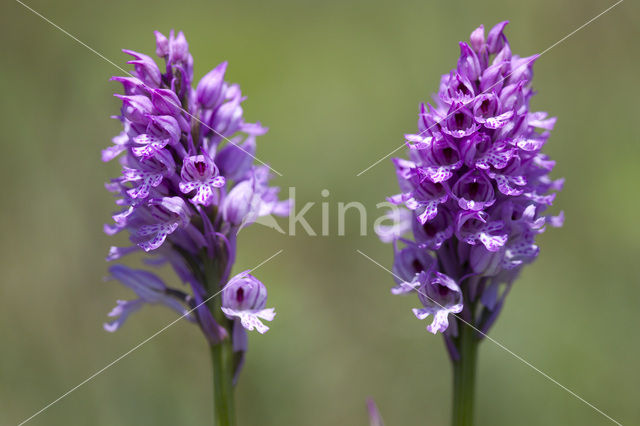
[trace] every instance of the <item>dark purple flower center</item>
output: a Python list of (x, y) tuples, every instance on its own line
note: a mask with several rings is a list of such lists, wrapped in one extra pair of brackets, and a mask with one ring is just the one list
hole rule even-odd
[(438, 231), (437, 227), (432, 224), (431, 222), (428, 222), (423, 225), (424, 230), (428, 237), (434, 237)]
[(515, 221), (521, 219), (524, 211), (523, 210), (523, 209), (516, 207), (514, 207), (511, 216), (511, 220)]
[(481, 104), (481, 108), (482, 112), (486, 114), (489, 110), (490, 103), (488, 99), (485, 99)]
[(472, 197), (470, 198), (475, 198), (480, 188), (480, 184), (478, 182), (474, 181), (474, 182), (469, 183), (467, 188), (468, 194)]
[(490, 181), (481, 174), (477, 172), (472, 172), (472, 173), (458, 181), (454, 187), (454, 192), (457, 197), (467, 199), (465, 200), (488, 201), (493, 197), (493, 192)]
[(434, 183), (427, 181), (423, 182), (416, 192), (416, 196), (420, 198), (431, 199), (435, 198), (439, 196), (445, 192), (442, 183)]
[(442, 155), (446, 162), (447, 163), (452, 163), (454, 158), (455, 152), (452, 148), (447, 147), (442, 150)]
[(197, 161), (193, 164), (200, 175), (204, 175), (204, 174), (206, 170), (206, 163), (202, 161)]
[(416, 273), (422, 271), (422, 266), (418, 259), (414, 259), (412, 263), (412, 268), (413, 266), (414, 270)]
[(244, 302), (244, 289), (240, 288), (236, 291), (236, 300), (240, 303)]
[(466, 85), (460, 82), (458, 85), (457, 91), (461, 93), (466, 96), (471, 94), (471, 93), (467, 87), (466, 86)]
[(244, 300), (244, 292), (243, 288), (239, 288), (236, 293), (236, 298), (238, 302), (238, 303), (242, 303)]
[(438, 182), (438, 183), (433, 184), (429, 191), (428, 191), (430, 196), (435, 197), (436, 197), (444, 193), (444, 188), (442, 184)]

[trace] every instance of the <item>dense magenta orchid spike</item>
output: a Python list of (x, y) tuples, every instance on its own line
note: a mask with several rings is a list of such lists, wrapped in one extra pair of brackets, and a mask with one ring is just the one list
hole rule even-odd
[[(486, 38), (482, 26), (471, 33), (470, 44), (461, 42), (457, 67), (443, 76), (433, 105), (421, 105), (417, 133), (406, 135), (410, 160), (395, 158), (394, 162), (401, 193), (388, 199), (398, 207), (389, 218), (395, 221), (393, 226), (379, 227), (378, 233), (383, 242), (393, 242), (396, 248), (394, 268), (397, 284), (392, 290), (393, 294), (418, 293), (422, 307), (413, 311), (420, 320), (432, 316), (434, 321), (426, 328), (433, 333), (442, 332), (455, 336), (458, 322), (448, 314), (459, 314), (485, 333), (499, 313), (508, 290), (524, 265), (533, 261), (539, 253), (534, 236), (544, 232), (546, 225), (562, 226), (563, 216), (548, 216), (545, 212), (562, 186), (563, 180), (551, 180), (548, 176), (555, 164), (541, 151), (556, 121), (544, 112), (530, 112), (528, 103), (534, 94), (531, 85), (533, 63), (538, 56), (522, 58), (512, 54), (504, 30), (507, 21), (494, 26)], [(401, 237), (410, 229), (414, 235), (412, 241)], [(478, 300), (482, 307), (481, 311), (471, 308)], [(398, 250), (399, 241), (407, 246)]]
[[(243, 291), (249, 299), (255, 291), (259, 297), (251, 306), (235, 303), (225, 289), (221, 308), (234, 325), (232, 335), (217, 322), (206, 304), (193, 309), (223, 287), (235, 258), (236, 236), (240, 227), (252, 223), (259, 215), (288, 215), (290, 202), (277, 199), (278, 188), (269, 186), (269, 167), (254, 165), (255, 138), (268, 130), (258, 123), (245, 123), (241, 104), (244, 100), (239, 87), (224, 80), (227, 64), (223, 62), (203, 77), (193, 89), (193, 60), (184, 34), (171, 31), (169, 38), (156, 31), (156, 54), (166, 62), (162, 71), (150, 56), (128, 50), (134, 70), (131, 77), (113, 77), (124, 87), (124, 94), (115, 94), (122, 102), (121, 114), (115, 118), (122, 122), (123, 130), (102, 153), (103, 162), (119, 157), (123, 173), (105, 186), (116, 196), (120, 211), (113, 215), (114, 224), (105, 226), (105, 232), (110, 235), (125, 230), (133, 244), (129, 247), (112, 247), (107, 259), (111, 261), (141, 249), (149, 254), (148, 264), (170, 264), (179, 278), (188, 288), (169, 287), (158, 277), (150, 272), (117, 265), (110, 267), (111, 276), (133, 290), (138, 297), (130, 301), (121, 301), (109, 315), (113, 320), (105, 325), (106, 330), (115, 332), (134, 311), (146, 304), (163, 304), (198, 324), (206, 336), (213, 344), (230, 335), (238, 352), (246, 350), (245, 328), (263, 333), (268, 329), (257, 318), (271, 320), (275, 314), (272, 309), (264, 309), (267, 287), (246, 272), (230, 280), (229, 285), (239, 296)], [(208, 281), (207, 264), (217, 272), (214, 286)]]

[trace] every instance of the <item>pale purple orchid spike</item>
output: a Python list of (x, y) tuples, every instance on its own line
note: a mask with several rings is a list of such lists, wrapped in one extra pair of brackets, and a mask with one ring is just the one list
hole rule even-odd
[(130, 315), (145, 305), (165, 305), (198, 325), (213, 346), (230, 338), (237, 353), (246, 351), (246, 336), (243, 328), (232, 327), (235, 322), (263, 333), (268, 329), (259, 319), (271, 321), (276, 313), (259, 305), (266, 300), (266, 287), (252, 276), (244, 273), (232, 279), (229, 285), (236, 290), (236, 300), (244, 290), (249, 295), (257, 288), (261, 299), (248, 307), (245, 302), (232, 303), (229, 296), (222, 296), (227, 302), (215, 301), (202, 304), (222, 289), (228, 279), (235, 258), (237, 233), (240, 226), (247, 226), (260, 215), (288, 215), (289, 203), (277, 200), (278, 188), (268, 186), (269, 168), (253, 164), (257, 137), (268, 130), (258, 123), (245, 123), (241, 103), (245, 100), (238, 86), (224, 81), (228, 62), (223, 62), (203, 77), (193, 89), (193, 61), (184, 33), (171, 31), (169, 38), (156, 31), (156, 53), (166, 64), (161, 69), (150, 56), (127, 50), (123, 51), (134, 58), (128, 63), (133, 65), (132, 77), (113, 77), (124, 86), (124, 94), (115, 95), (122, 101), (121, 113), (116, 118), (122, 122), (123, 131), (113, 139), (113, 145), (103, 151), (102, 159), (107, 162), (119, 156), (123, 174), (107, 184), (107, 189), (115, 195), (119, 210), (113, 217), (115, 224), (104, 226), (109, 235), (126, 230), (133, 245), (129, 247), (112, 247), (107, 260), (112, 261), (130, 253), (142, 250), (150, 256), (147, 263), (155, 265), (170, 264), (186, 287), (169, 286), (150, 272), (115, 265), (110, 268), (111, 276), (133, 290), (138, 297), (129, 301), (121, 301), (109, 315), (114, 320), (104, 325), (107, 331), (118, 330)]
[[(541, 152), (555, 123), (545, 112), (530, 112), (529, 103), (534, 94), (531, 84), (533, 63), (538, 56), (522, 58), (512, 54), (503, 30), (508, 22), (502, 22), (490, 30), (487, 37), (482, 26), (472, 32), (469, 44), (462, 42), (457, 67), (442, 77), (435, 105), (421, 105), (417, 133), (406, 135), (409, 159), (393, 159), (401, 193), (388, 198), (406, 213), (394, 212), (394, 217), (409, 217), (391, 227), (379, 227), (378, 232), (383, 242), (394, 242), (396, 260), (394, 264), (397, 286), (392, 289), (393, 294), (417, 293), (424, 308), (413, 310), (418, 318), (434, 317), (428, 331), (453, 333), (447, 330), (453, 315), (461, 314), (473, 325), (485, 331), (494, 321), (504, 301), (484, 295), (489, 292), (504, 294), (524, 265), (533, 261), (539, 253), (534, 236), (545, 231), (546, 225), (561, 226), (564, 217), (545, 214), (564, 181), (548, 177), (555, 163)], [(413, 234), (413, 242), (401, 237), (409, 229)], [(484, 310), (471, 309), (478, 303)], [(404, 243), (406, 247), (398, 250), (398, 243)]]

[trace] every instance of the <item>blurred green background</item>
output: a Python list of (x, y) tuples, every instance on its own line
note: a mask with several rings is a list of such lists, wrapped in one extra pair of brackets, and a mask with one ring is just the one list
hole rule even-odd
[[(357, 173), (403, 142), (402, 134), (416, 129), (418, 105), (437, 88), (440, 75), (455, 66), (459, 42), (481, 23), (487, 28), (504, 19), (512, 20), (506, 31), (515, 54), (539, 53), (613, 3), (609, 1), (470, 2), (260, 1), (103, 2), (26, 0), (29, 5), (119, 65), (127, 59), (121, 47), (153, 54), (153, 30), (182, 29), (189, 40), (197, 79), (224, 59), (230, 62), (227, 77), (246, 93), (245, 118), (269, 125), (271, 132), (259, 139), (258, 156), (285, 175), (274, 183), (297, 188), (298, 203), (330, 201), (332, 235), (336, 235), (337, 202), (360, 201), (370, 207), (369, 229), (378, 212), (374, 205), (398, 189), (389, 159), (357, 178)], [(118, 102), (111, 94), (121, 88), (107, 79), (120, 71), (17, 3), (7, 0), (0, 7), (0, 34), (3, 40), (0, 73), (2, 140), (0, 175), (4, 184), (0, 214), (0, 425), (20, 422), (175, 318), (171, 312), (160, 308), (145, 308), (114, 335), (102, 331), (102, 323), (117, 299), (132, 295), (114, 282), (103, 283), (108, 246), (125, 241), (104, 236), (101, 229), (115, 206), (102, 184), (119, 171), (116, 163), (100, 163), (100, 151), (120, 129), (109, 116), (118, 112)], [(491, 336), (624, 424), (640, 424), (640, 340), (639, 336), (640, 268), (638, 97), (639, 34), (637, 3), (628, 0), (544, 55), (536, 64), (534, 109), (547, 110), (560, 119), (545, 150), (558, 162), (554, 175), (568, 180), (555, 205), (566, 211), (566, 226), (542, 235), (540, 260), (525, 270)], [(248, 361), (237, 390), (239, 425), (367, 425), (365, 398), (375, 397), (387, 425), (445, 425), (450, 415), (451, 373), (441, 339), (429, 334), (410, 312), (417, 300), (390, 296), (391, 276), (355, 252), (357, 248), (390, 267), (393, 251), (372, 235), (361, 237), (356, 213), (351, 212), (345, 237), (288, 236), (257, 226), (242, 232), (236, 272), (254, 266), (283, 247), (285, 252), (255, 272), (269, 286), (269, 304), (279, 312), (268, 335), (251, 335)], [(206, 343), (195, 326), (181, 321), (31, 421), (34, 425), (203, 425), (211, 423), (211, 374)], [(480, 353), (477, 425), (605, 425), (611, 422), (489, 341), (484, 343)], [(317, 203), (307, 218), (320, 230), (320, 207)]]

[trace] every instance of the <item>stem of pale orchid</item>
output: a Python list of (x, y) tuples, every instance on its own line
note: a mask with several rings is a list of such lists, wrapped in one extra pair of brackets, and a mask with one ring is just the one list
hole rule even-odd
[[(207, 304), (216, 322), (227, 330), (228, 337), (217, 343), (210, 345), (211, 358), (213, 373), (214, 426), (232, 426), (236, 425), (235, 414), (234, 389), (234, 373), (235, 367), (232, 340), (232, 322), (225, 317), (221, 309), (221, 297), (214, 297)], [(211, 259), (205, 258), (204, 265), (208, 293), (214, 293), (220, 290), (225, 283), (222, 280), (226, 266), (216, 265)]]
[(234, 373), (234, 363), (231, 339), (227, 338), (215, 345), (211, 345), (211, 357), (213, 369), (214, 416), (214, 426), (231, 426), (235, 425), (235, 411), (233, 381)]
[(453, 362), (453, 374), (454, 378), (453, 389), (453, 403), (452, 426), (473, 426), (475, 381), (478, 345), (480, 341), (476, 335), (476, 331), (468, 325), (460, 323), (459, 325), (458, 348), (460, 356), (459, 360)]

